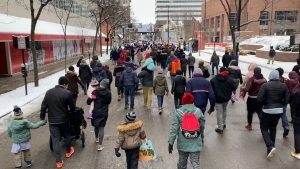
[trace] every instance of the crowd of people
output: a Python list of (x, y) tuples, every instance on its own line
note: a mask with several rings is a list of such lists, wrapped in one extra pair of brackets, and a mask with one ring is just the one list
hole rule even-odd
[[(263, 75), (260, 67), (255, 64), (250, 64), (248, 72), (244, 78), (238, 65), (238, 59), (232, 51), (230, 55), (227, 50), (221, 59), (222, 67), (220, 65), (220, 58), (215, 51), (211, 58), (210, 63), (212, 70), (200, 59), (195, 69), (196, 59), (191, 53), (187, 54), (180, 48), (175, 49), (166, 45), (131, 45), (124, 48), (120, 47), (112, 50), (110, 55), (114, 68), (110, 70), (109, 65), (104, 65), (98, 60), (98, 56), (94, 56), (90, 64), (82, 57), (78, 61), (79, 74), (75, 73), (75, 68), (71, 65), (65, 76), (59, 78), (58, 85), (46, 92), (41, 108), (40, 121), (34, 124), (22, 117), (22, 111), (18, 106), (14, 107), (15, 118), (9, 127), (9, 135), (13, 140), (12, 152), (15, 156), (15, 168), (22, 168), (22, 153), (24, 153), (24, 159), (28, 167), (31, 166), (30, 145), (30, 129), (37, 128), (48, 122), (56, 161), (57, 168), (62, 168), (64, 163), (61, 157), (60, 139), (64, 138), (66, 150), (66, 158), (70, 158), (76, 149), (71, 145), (71, 137), (70, 128), (71, 124), (70, 117), (75, 110), (80, 85), (87, 97), (87, 103), (90, 107), (87, 116), (94, 128), (98, 152), (103, 150), (104, 131), (109, 114), (109, 106), (112, 100), (112, 91), (116, 91), (118, 95), (117, 101), (121, 102), (125, 96), (124, 109), (130, 109), (124, 118), (124, 123), (116, 127), (119, 133), (115, 148), (115, 156), (120, 157), (119, 149), (121, 148), (125, 150), (128, 169), (138, 169), (139, 147), (146, 139), (146, 133), (143, 127), (143, 120), (136, 120), (135, 105), (135, 95), (141, 84), (144, 97), (144, 106), (147, 110), (151, 110), (153, 93), (157, 98), (157, 114), (162, 115), (164, 106), (164, 96), (173, 95), (175, 111), (172, 120), (168, 143), (169, 143), (168, 152), (172, 153), (175, 140), (177, 139), (177, 147), (179, 154), (178, 169), (184, 169), (187, 165), (187, 159), (190, 158), (193, 169), (200, 169), (200, 153), (204, 143), (205, 113), (212, 114), (216, 109), (217, 125), (215, 131), (219, 134), (223, 134), (226, 128), (227, 106), (229, 102), (233, 104), (237, 101), (247, 99), (247, 130), (252, 130), (253, 114), (257, 112), (260, 122), (260, 129), (267, 148), (267, 158), (271, 158), (275, 154), (276, 128), (280, 118), (284, 129), (283, 137), (287, 137), (289, 133), (289, 124), (286, 113), (288, 104), (290, 104), (294, 131), (295, 150), (290, 154), (300, 160), (300, 87), (299, 82), (300, 68), (297, 64), (289, 74), (289, 78), (283, 77), (284, 71), (281, 67), (272, 71), (267, 80)], [(111, 87), (114, 78), (116, 90)], [(172, 87), (168, 88), (168, 80)]]

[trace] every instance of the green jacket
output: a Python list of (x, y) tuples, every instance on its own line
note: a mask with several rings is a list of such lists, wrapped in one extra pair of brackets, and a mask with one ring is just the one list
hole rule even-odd
[(168, 85), (166, 79), (167, 78), (163, 75), (158, 74), (155, 79), (154, 81), (153, 88), (155, 95), (160, 96), (164, 96), (165, 94), (165, 92), (169, 92)]
[(13, 143), (18, 144), (28, 142), (31, 138), (30, 128), (31, 129), (36, 129), (45, 124), (45, 121), (40, 121), (36, 123), (33, 123), (26, 119), (14, 119), (11, 123), (8, 128), (8, 134), (12, 139)]
[(199, 121), (200, 125), (201, 135), (204, 131), (205, 122), (205, 118), (203, 114), (200, 109), (199, 109), (192, 104), (187, 104), (189, 105), (184, 105), (178, 110), (174, 113), (172, 124), (170, 131), (169, 139), (168, 144), (173, 145), (175, 141), (175, 140), (177, 136), (177, 148), (179, 151), (188, 152), (198, 152), (202, 150), (202, 139), (200, 135), (198, 138), (192, 139), (186, 139), (182, 134), (181, 129), (181, 125), (184, 112), (188, 114), (195, 113)]

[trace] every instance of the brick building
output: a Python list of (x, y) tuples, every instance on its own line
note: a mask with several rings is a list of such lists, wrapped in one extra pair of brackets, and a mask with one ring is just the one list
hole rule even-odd
[[(280, 35), (289, 35), (295, 32), (300, 32), (300, 0), (268, 0), (266, 6), (263, 0), (251, 0), (245, 5), (246, 0), (242, 0), (243, 7), (241, 18), (241, 26), (245, 23), (252, 22), (242, 27), (241, 28), (241, 38), (246, 38), (250, 36), (257, 35), (271, 35), (275, 34)], [(229, 24), (226, 13), (220, 1), (221, 0), (206, 0), (205, 4), (202, 6), (204, 26), (206, 31), (206, 42), (213, 42), (214, 37), (217, 42), (231, 41), (230, 31)], [(237, 13), (236, 7), (237, 5), (235, 4), (236, 0), (227, 0), (231, 6), (230, 21), (236, 24)]]

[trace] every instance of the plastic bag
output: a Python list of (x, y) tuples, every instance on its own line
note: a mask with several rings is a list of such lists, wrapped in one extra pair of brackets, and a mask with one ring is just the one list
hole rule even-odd
[(156, 160), (157, 156), (155, 151), (154, 148), (153, 144), (151, 140), (147, 140), (147, 141), (143, 143), (140, 147), (139, 154), (139, 159), (141, 162), (145, 162), (153, 160)]

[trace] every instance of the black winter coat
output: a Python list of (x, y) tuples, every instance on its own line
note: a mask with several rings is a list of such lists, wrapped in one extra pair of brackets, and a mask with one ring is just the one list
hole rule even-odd
[(120, 79), (122, 75), (122, 73), (125, 69), (125, 67), (121, 66), (117, 66), (119, 67), (115, 67), (113, 72), (113, 76), (115, 76), (115, 87), (121, 87), (122, 85), (120, 81)]
[(41, 107), (40, 119), (43, 120), (45, 119), (46, 113), (48, 113), (48, 118), (49, 124), (62, 124), (66, 122), (69, 118), (71, 114), (75, 109), (75, 105), (72, 96), (71, 92), (66, 89), (62, 86), (57, 85), (59, 86), (56, 86), (52, 89), (48, 90), (46, 93), (43, 101)]
[(93, 116), (92, 114), (93, 119), (91, 121), (93, 126), (98, 127), (105, 127), (106, 123), (108, 117), (109, 105), (111, 102), (111, 93), (108, 89), (104, 88), (98, 88), (92, 92), (92, 98), (88, 98), (87, 103), (89, 106), (93, 101), (94, 103)]
[(218, 75), (214, 77), (211, 81), (211, 84), (215, 95), (216, 103), (223, 103), (228, 102), (231, 98), (232, 92), (236, 89), (235, 86), (234, 81), (228, 76), (223, 76), (219, 74)]
[(260, 89), (256, 100), (262, 104), (264, 109), (281, 108), (285, 107), (288, 104), (289, 100), (289, 92), (287, 87), (286, 84), (281, 83), (279, 80), (270, 80), (270, 81), (262, 85), (262, 86)]
[(291, 111), (294, 117), (296, 117), (300, 118), (300, 90), (299, 85), (291, 94), (290, 99), (290, 103)]
[(79, 69), (79, 76), (81, 80), (83, 83), (87, 83), (91, 82), (92, 76), (92, 72), (90, 68), (87, 64), (80, 64)]
[(171, 92), (171, 93), (180, 94), (184, 93), (186, 89), (186, 83), (187, 85), (186, 78), (184, 76), (180, 75), (176, 75), (173, 81)]
[(230, 63), (231, 59), (231, 56), (226, 54), (224, 56), (223, 54), (222, 61), (224, 67), (228, 67)]
[(70, 93), (77, 95), (79, 92), (78, 88), (78, 84), (80, 84), (83, 89), (83, 85), (84, 86), (82, 82), (78, 77), (76, 73), (72, 71), (68, 71), (65, 76), (68, 78), (69, 82), (68, 86), (68, 90), (72, 92)]
[(104, 71), (106, 72), (107, 79), (109, 79), (109, 84), (110, 86), (113, 80), (112, 72), (109, 70)]
[(182, 71), (185, 72), (186, 72), (187, 68), (188, 60), (184, 57), (182, 58), (180, 58), (181, 68)]

